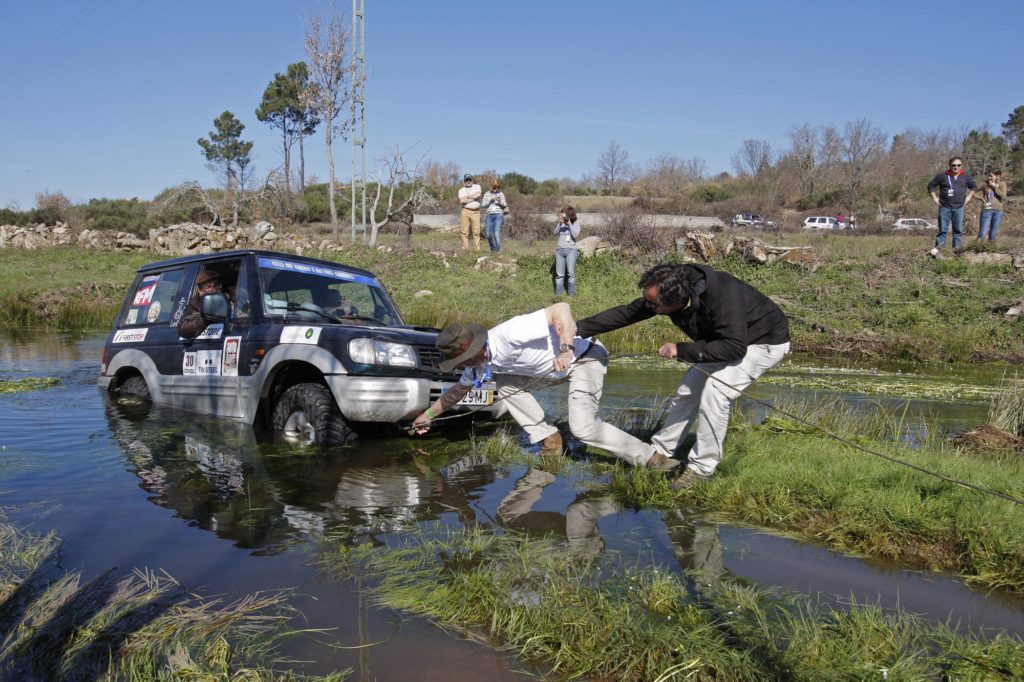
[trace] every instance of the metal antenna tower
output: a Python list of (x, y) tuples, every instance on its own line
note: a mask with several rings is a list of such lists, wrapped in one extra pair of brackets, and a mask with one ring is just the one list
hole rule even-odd
[[(356, 193), (358, 188), (361, 195), (361, 214), (360, 231), (365, 239), (367, 220), (365, 146), (366, 142), (365, 121), (365, 91), (366, 73), (364, 19), (364, 0), (353, 0), (352, 39), (352, 49), (353, 89), (351, 101), (352, 145), (352, 183), (351, 222), (352, 240), (355, 241), (356, 229)], [(358, 177), (357, 174), (357, 156), (358, 158)]]

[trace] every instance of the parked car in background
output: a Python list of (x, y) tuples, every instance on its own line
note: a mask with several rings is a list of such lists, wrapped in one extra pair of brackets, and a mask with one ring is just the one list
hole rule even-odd
[[(416, 417), (458, 379), (459, 372), (442, 372), (437, 364), (443, 357), (435, 348), (437, 329), (409, 326), (384, 288), (372, 272), (323, 260), (258, 250), (242, 250), (171, 259), (142, 266), (131, 284), (103, 350), (99, 385), (114, 397), (144, 403), (150, 402), (241, 421), (292, 443), (326, 445), (350, 441), (361, 423), (393, 424)], [(223, 292), (203, 294), (198, 303), (206, 327), (194, 338), (181, 337), (176, 326), (189, 307), (199, 274), (212, 272), (223, 284)], [(481, 410), (491, 417), (499, 415), (503, 407), (494, 403), (494, 383), (485, 382), (459, 402), (458, 412)]]
[(843, 229), (842, 224), (838, 222), (836, 218), (827, 216), (813, 216), (805, 218), (803, 225), (803, 229), (834, 230)]
[(758, 227), (764, 229), (774, 229), (776, 226), (776, 222), (762, 218), (759, 214), (753, 213), (742, 213), (733, 215), (731, 222), (732, 227)]
[(892, 225), (892, 229), (897, 231), (914, 230), (924, 230), (935, 231), (938, 227), (934, 224), (924, 219), (916, 218), (903, 218), (895, 221)]

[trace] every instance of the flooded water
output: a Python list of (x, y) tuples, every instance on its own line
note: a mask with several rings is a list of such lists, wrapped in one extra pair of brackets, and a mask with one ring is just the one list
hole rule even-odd
[[(301, 627), (326, 629), (319, 640), (293, 640), (283, 651), (311, 674), (352, 666), (360, 679), (407, 679), (411, 668), (421, 680), (527, 679), (529, 667), (476, 642), (460, 639), (421, 619), (369, 606), (357, 583), (330, 579), (310, 561), (323, 538), (357, 544), (390, 544), (417, 528), (473, 526), (557, 534), (571, 550), (638, 566), (653, 565), (676, 571), (697, 569), (707, 582), (727, 577), (821, 596), (828, 603), (869, 602), (960, 623), (962, 627), (1024, 633), (1024, 602), (1016, 597), (970, 590), (953, 579), (860, 560), (748, 528), (714, 523), (699, 517), (620, 508), (587, 492), (585, 467), (560, 476), (526, 466), (497, 468), (474, 456), (463, 432), (434, 435), (427, 439), (369, 438), (346, 452), (309, 456), (257, 441), (251, 429), (233, 422), (156, 409), (145, 415), (106, 402), (95, 384), (103, 339), (41, 335), (0, 340), (0, 379), (60, 377), (60, 385), (42, 391), (0, 396), (0, 502), (12, 521), (40, 533), (55, 531), (63, 540), (62, 569), (83, 571), (86, 580), (116, 566), (119, 575), (140, 567), (165, 570), (194, 592), (229, 599), (260, 590), (295, 589), (291, 604), (304, 615)], [(606, 386), (604, 409), (642, 408), (671, 393), (680, 373), (654, 367), (612, 368)], [(976, 397), (949, 402), (912, 398), (909, 421), (938, 420), (946, 430), (968, 429), (984, 422), (988, 401)], [(781, 367), (778, 374), (851, 373), (794, 360)], [(997, 383), (1001, 368), (981, 368), (956, 379), (982, 387)], [(750, 396), (765, 401), (807, 390), (758, 383)], [(876, 405), (888, 399), (845, 391), (832, 392), (853, 406)], [(563, 401), (556, 390), (543, 396), (556, 414)]]

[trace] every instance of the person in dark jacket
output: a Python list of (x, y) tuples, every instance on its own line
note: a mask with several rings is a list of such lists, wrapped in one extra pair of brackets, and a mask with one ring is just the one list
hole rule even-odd
[(790, 349), (789, 325), (784, 314), (774, 302), (745, 282), (705, 265), (689, 264), (659, 264), (646, 272), (638, 282), (643, 295), (630, 303), (609, 309), (577, 322), (577, 335), (587, 337), (611, 331), (664, 314), (692, 340), (688, 342), (666, 343), (658, 351), (663, 358), (674, 358), (692, 365), (684, 376), (672, 401), (664, 427), (651, 439), (656, 451), (667, 457), (673, 457), (681, 441), (696, 420), (696, 441), (689, 453), (687, 468), (670, 484), (677, 490), (712, 477), (720, 461), (732, 404), (744, 389), (783, 359)]
[(949, 161), (949, 167), (946, 171), (938, 173), (928, 185), (927, 190), (938, 207), (938, 221), (939, 225), (934, 248), (929, 252), (933, 256), (937, 256), (941, 248), (945, 245), (950, 225), (953, 233), (952, 246), (955, 251), (961, 248), (963, 237), (963, 218), (966, 204), (970, 202), (977, 187), (971, 175), (963, 169), (963, 160), (959, 157), (952, 157)]

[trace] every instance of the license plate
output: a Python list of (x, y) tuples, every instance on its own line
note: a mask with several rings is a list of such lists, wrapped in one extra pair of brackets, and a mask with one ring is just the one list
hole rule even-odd
[(494, 384), (488, 384), (480, 388), (476, 388), (472, 389), (459, 401), (458, 405), (481, 406), (491, 405), (493, 402), (494, 388)]

